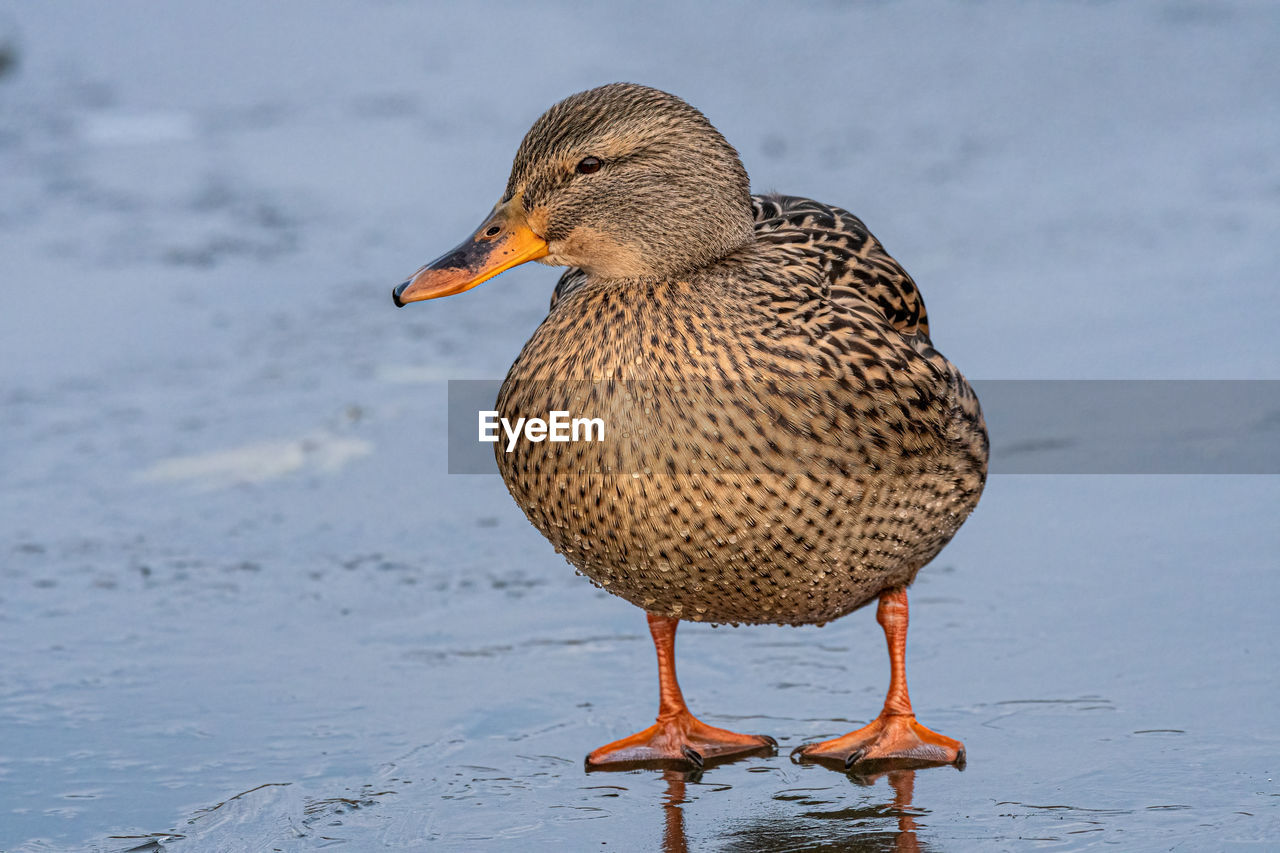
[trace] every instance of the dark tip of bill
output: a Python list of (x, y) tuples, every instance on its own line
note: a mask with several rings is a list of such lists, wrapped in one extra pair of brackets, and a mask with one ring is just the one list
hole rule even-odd
[(393, 288), (393, 302), (398, 307), (403, 307), (406, 303), (400, 300), (401, 294), (406, 287), (411, 283), (407, 280)]

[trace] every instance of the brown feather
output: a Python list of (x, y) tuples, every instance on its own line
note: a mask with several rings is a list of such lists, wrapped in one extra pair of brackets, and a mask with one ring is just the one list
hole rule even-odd
[[(514, 498), (534, 524), (573, 565), (594, 582), (651, 612), (710, 622), (824, 623), (865, 604), (887, 589), (903, 586), (946, 544), (976, 505), (985, 482), (988, 444), (978, 400), (962, 376), (932, 345), (923, 301), (913, 281), (857, 218), (836, 207), (787, 196), (749, 196), (737, 154), (701, 114), (673, 96), (626, 83), (570, 97), (539, 119), (521, 145), (507, 190), (546, 217), (552, 262), (575, 264), (558, 283), (549, 313), (515, 361), (500, 394), (498, 408), (509, 418), (561, 409), (604, 418), (614, 439), (601, 443), (519, 443), (510, 454), (498, 444), (498, 465)], [(571, 167), (583, 156), (598, 156), (607, 164), (596, 175), (576, 176)]]

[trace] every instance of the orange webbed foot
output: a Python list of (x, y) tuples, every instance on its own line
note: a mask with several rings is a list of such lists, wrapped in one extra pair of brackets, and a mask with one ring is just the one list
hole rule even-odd
[(801, 761), (810, 760), (842, 763), (846, 770), (862, 763), (891, 763), (907, 765), (937, 765), (954, 764), (963, 767), (965, 759), (965, 747), (961, 742), (935, 732), (917, 722), (914, 714), (883, 714), (868, 725), (835, 739), (799, 747), (791, 755)]
[(688, 712), (684, 712), (660, 718), (655, 724), (640, 732), (596, 749), (587, 756), (586, 763), (589, 769), (609, 765), (629, 765), (645, 763), (677, 763), (701, 767), (706, 763), (729, 756), (772, 752), (778, 743), (770, 736), (741, 734), (705, 724)]

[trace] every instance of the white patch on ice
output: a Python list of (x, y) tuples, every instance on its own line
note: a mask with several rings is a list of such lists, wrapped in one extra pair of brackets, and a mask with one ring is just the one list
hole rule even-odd
[(371, 454), (373, 447), (368, 441), (320, 432), (289, 440), (258, 442), (226, 450), (169, 458), (156, 463), (139, 474), (140, 480), (152, 482), (186, 483), (203, 490), (214, 489), (249, 483), (260, 483), (305, 470), (314, 473), (334, 473), (353, 460)]
[(134, 114), (99, 112), (84, 117), (81, 132), (85, 140), (91, 143), (105, 145), (132, 145), (165, 142), (179, 142), (191, 140), (196, 137), (196, 126), (192, 114), (177, 112), (155, 112)]

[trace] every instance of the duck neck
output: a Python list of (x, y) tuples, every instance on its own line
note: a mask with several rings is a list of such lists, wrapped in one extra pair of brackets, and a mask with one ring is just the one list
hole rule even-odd
[(661, 262), (648, 262), (642, 267), (634, 267), (622, 275), (595, 270), (584, 270), (589, 281), (604, 285), (611, 285), (634, 289), (663, 282), (686, 281), (696, 278), (716, 267), (731, 260), (743, 257), (755, 251), (756, 244), (754, 229), (740, 233), (715, 244), (714, 250), (703, 244), (702, 250), (692, 250), (686, 247), (664, 251), (658, 250), (646, 253), (649, 258), (661, 258)]

